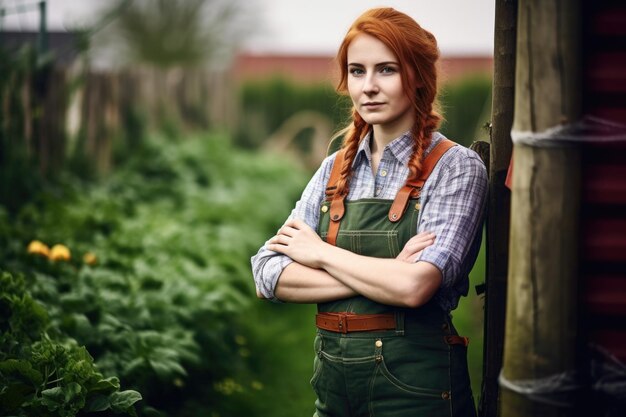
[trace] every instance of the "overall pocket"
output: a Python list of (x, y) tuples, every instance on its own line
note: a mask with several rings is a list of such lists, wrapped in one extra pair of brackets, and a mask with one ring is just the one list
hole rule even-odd
[(451, 401), (449, 374), (449, 349), (431, 349), (427, 346), (422, 346), (407, 342), (404, 338), (382, 338), (382, 344), (375, 371), (370, 386), (370, 416), (386, 416), (389, 410), (395, 410), (397, 417), (444, 416), (451, 416)]
[(399, 245), (398, 230), (392, 230), (383, 231), (375, 230), (350, 230), (342, 231), (340, 230), (337, 239), (337, 246), (348, 249), (352, 252), (363, 255), (384, 258), (393, 258), (397, 256), (400, 251)]
[(314, 352), (315, 354), (313, 366), (313, 374), (310, 383), (313, 388), (315, 388), (316, 383), (319, 379), (321, 375), (323, 370), (323, 366), (321, 356), (322, 349), (323, 345), (323, 341), (322, 336), (318, 333), (314, 340)]

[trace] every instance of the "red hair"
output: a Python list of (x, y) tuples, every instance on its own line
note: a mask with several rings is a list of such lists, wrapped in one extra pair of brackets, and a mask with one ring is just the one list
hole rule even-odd
[[(436, 62), (439, 57), (439, 51), (435, 37), (428, 31), (424, 29), (413, 19), (407, 15), (392, 8), (374, 8), (367, 11), (357, 18), (348, 31), (338, 51), (336, 59), (340, 68), (340, 80), (336, 89), (338, 93), (346, 95), (348, 78), (347, 57), (349, 45), (359, 34), (366, 34), (374, 37), (385, 44), (396, 56), (400, 65), (400, 73), (404, 89), (412, 105), (415, 117), (415, 122), (411, 129), (413, 140), (413, 151), (409, 163), (409, 179), (419, 177), (421, 170), (422, 160), (425, 149), (430, 145), (432, 132), (438, 128), (442, 118), (436, 110), (437, 104), (437, 75)], [(371, 128), (360, 116), (353, 106), (352, 111), (352, 122), (337, 135), (345, 134), (342, 147), (346, 149), (346, 155), (337, 186), (336, 195), (348, 195), (352, 164), (360, 142)]]

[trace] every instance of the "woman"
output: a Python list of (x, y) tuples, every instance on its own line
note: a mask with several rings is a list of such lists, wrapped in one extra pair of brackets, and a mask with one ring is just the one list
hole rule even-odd
[(337, 90), (352, 97), (352, 124), (345, 129), (342, 149), (324, 160), (304, 191), (289, 219), (251, 260), (258, 296), (280, 302), (318, 303), (315, 369), (311, 382), (316, 393), (316, 416), (476, 416), (466, 364), (467, 339), (457, 335), (449, 315), (468, 290), (468, 275), (478, 251), (487, 184), (486, 167), (475, 153), (450, 141), (436, 131), (441, 118), (435, 110), (437, 79), (435, 64), (439, 54), (435, 38), (410, 17), (389, 7), (368, 10), (352, 24), (338, 51), (341, 77)]

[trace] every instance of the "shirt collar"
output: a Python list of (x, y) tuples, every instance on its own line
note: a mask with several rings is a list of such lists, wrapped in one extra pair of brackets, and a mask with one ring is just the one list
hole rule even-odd
[[(385, 150), (388, 149), (395, 159), (400, 163), (407, 166), (411, 156), (413, 147), (413, 141), (409, 130), (406, 132), (386, 145), (383, 155)], [(371, 129), (370, 132), (363, 138), (359, 144), (356, 155), (353, 162), (353, 167), (362, 161), (362, 157), (371, 164), (371, 150), (370, 146), (371, 134)], [(428, 154), (442, 136), (439, 132), (433, 132), (432, 138), (430, 146), (426, 149), (425, 154)]]

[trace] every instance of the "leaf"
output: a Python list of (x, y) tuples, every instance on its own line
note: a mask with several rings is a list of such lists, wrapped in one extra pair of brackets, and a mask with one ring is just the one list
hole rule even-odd
[(132, 360), (126, 364), (123, 371), (124, 375), (129, 375), (146, 366), (147, 365), (147, 361), (143, 357), (139, 357)]
[(32, 368), (32, 364), (26, 360), (12, 359), (7, 359), (7, 360), (0, 362), (0, 372), (7, 374), (17, 374), (23, 377), (35, 385), (40, 385), (43, 380), (41, 373), (37, 370)]
[(5, 410), (13, 410), (23, 405), (23, 404), (29, 396), (31, 396), (34, 391), (33, 387), (20, 383), (16, 383), (18, 384), (13, 384), (3, 387), (2, 393), (0, 395), (0, 409)]
[(111, 407), (110, 396), (101, 395), (100, 394), (95, 395), (88, 401), (84, 411), (90, 412), (94, 412), (103, 411)]
[(187, 374), (186, 370), (177, 362), (172, 360), (161, 359), (160, 361), (154, 360), (149, 360), (151, 366), (154, 370), (157, 375), (163, 380), (171, 380), (175, 376), (186, 376)]
[(57, 409), (63, 404), (64, 398), (63, 391), (61, 387), (56, 387), (48, 389), (41, 391), (42, 397), (42, 404), (46, 406), (51, 412)]
[(81, 385), (75, 382), (71, 382), (66, 386), (62, 388), (63, 393), (64, 395), (65, 403), (69, 402), (81, 393), (82, 389)]
[(132, 390), (126, 390), (124, 391), (116, 392), (110, 395), (110, 399), (111, 407), (114, 412), (121, 412), (125, 411), (138, 401), (143, 399), (139, 392)]
[(102, 379), (99, 381), (91, 388), (90, 392), (103, 391), (101, 392), (111, 393), (117, 391), (120, 387), (120, 383), (118, 377), (108, 377), (110, 378)]

